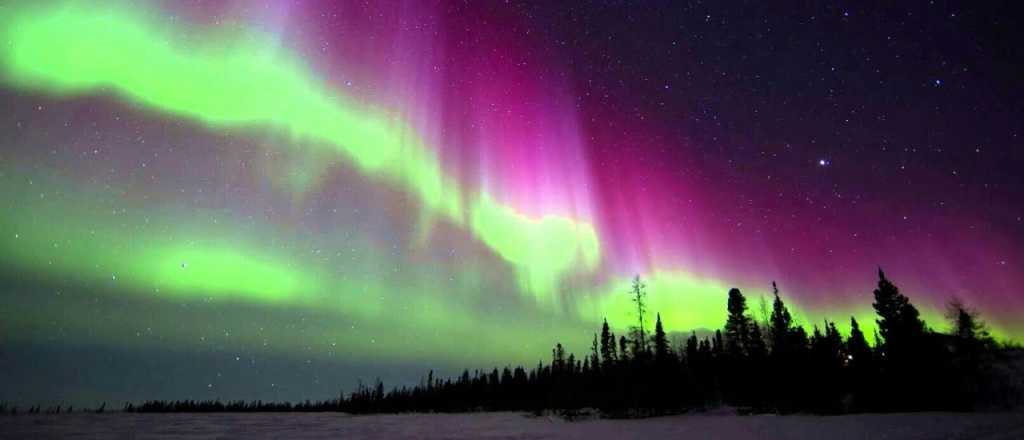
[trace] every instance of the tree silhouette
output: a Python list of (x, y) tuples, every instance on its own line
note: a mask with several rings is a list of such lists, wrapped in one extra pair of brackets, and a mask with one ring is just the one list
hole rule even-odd
[[(985, 405), (1021, 402), (1013, 383), (1000, 378), (992, 366), (1002, 349), (988, 335), (976, 312), (956, 300), (947, 309), (952, 329), (949, 335), (930, 332), (911, 303), (880, 271), (873, 304), (878, 315), (880, 349), (870, 347), (857, 320), (851, 317), (850, 337), (844, 341), (834, 322), (827, 320), (815, 326), (810, 339), (802, 326), (796, 324), (773, 282), (773, 304), (763, 326), (748, 317), (743, 294), (734, 288), (727, 293), (728, 320), (709, 337), (700, 338), (694, 330), (675, 353), (658, 313), (650, 348), (646, 343), (645, 329), (637, 325), (634, 340), (615, 335), (606, 319), (602, 322), (600, 336), (593, 334), (589, 355), (579, 360), (559, 342), (553, 347), (549, 365), (540, 360), (532, 370), (521, 366), (469, 371), (447, 379), (436, 378), (432, 369), (418, 386), (387, 389), (378, 377), (370, 387), (360, 381), (356, 390), (335, 399), (315, 402), (211, 401), (151, 401), (124, 405), (125, 412), (205, 412), (338, 411), (354, 414), (419, 411), (530, 411), (538, 415), (550, 410), (573, 419), (583, 407), (597, 408), (608, 417), (638, 417), (707, 408), (725, 404), (738, 407), (740, 411), (837, 413), (863, 411), (970, 409)], [(638, 312), (645, 313), (644, 289), (637, 276), (632, 293), (638, 298)], [(28, 413), (57, 413), (62, 408), (33, 406)], [(0, 414), (9, 410), (0, 402)]]
[(671, 353), (666, 333), (664, 331), (660, 317), (660, 313), (658, 313), (656, 323), (654, 340), (655, 360), (660, 363), (668, 363)]
[(846, 365), (848, 372), (847, 386), (851, 394), (851, 401), (846, 409), (856, 411), (865, 411), (874, 409), (876, 405), (872, 399), (878, 392), (873, 388), (876, 381), (874, 355), (864, 336), (856, 319), (851, 316), (851, 328), (850, 335), (846, 343)]
[(596, 371), (600, 370), (600, 358), (601, 348), (599, 348), (598, 336), (595, 332), (591, 347), (591, 353), (589, 358), (586, 362), (588, 367)]
[(616, 343), (614, 335), (611, 332), (606, 318), (602, 326), (600, 345), (600, 349), (602, 358), (602, 368), (606, 371), (611, 371), (613, 365), (617, 362)]
[(637, 335), (635, 336), (633, 357), (643, 356), (647, 351), (647, 344), (645, 332), (644, 317), (646, 310), (646, 286), (641, 280), (638, 274), (633, 279), (629, 293), (633, 302), (636, 306), (638, 322), (637, 331)]
[(792, 338), (791, 334), (793, 325), (790, 313), (779, 295), (777, 284), (773, 280), (772, 285), (774, 298), (770, 320), (770, 329), (769, 333), (771, 338), (773, 352), (786, 352), (790, 343)]
[(991, 343), (991, 338), (983, 322), (978, 319), (978, 313), (968, 307), (958, 298), (953, 298), (947, 306), (946, 317), (950, 320), (953, 329), (952, 334), (959, 344), (963, 346), (978, 345)]
[(871, 350), (860, 328), (859, 324), (855, 318), (851, 316), (851, 331), (847, 342), (848, 364), (852, 365), (863, 364), (868, 364), (871, 360)]
[(919, 340), (925, 331), (924, 324), (919, 318), (919, 312), (910, 302), (908, 298), (900, 293), (898, 288), (886, 278), (884, 273), (880, 267), (878, 273), (879, 278), (878, 287), (873, 291), (875, 300), (872, 304), (880, 318), (876, 321), (883, 340), (887, 356), (898, 356), (903, 355), (913, 341)]
[(914, 408), (941, 408), (941, 396), (933, 385), (946, 374), (940, 369), (944, 364), (941, 343), (926, 331), (925, 324), (919, 317), (919, 312), (891, 281), (887, 279), (880, 267), (878, 273), (879, 279), (877, 288), (873, 292), (875, 300), (872, 304), (880, 319), (876, 320), (882, 339), (881, 386), (893, 394), (892, 398), (884, 400), (889, 410), (900, 410)]
[(954, 298), (947, 304), (946, 317), (951, 323), (951, 338), (952, 358), (950, 372), (953, 379), (949, 397), (956, 403), (957, 409), (972, 409), (977, 403), (983, 393), (998, 393), (998, 389), (1007, 387), (992, 382), (992, 355), (994, 343), (985, 326), (978, 317), (977, 312), (968, 307), (959, 298)]
[(803, 352), (806, 345), (806, 336), (801, 334), (803, 329), (794, 325), (791, 314), (780, 296), (777, 284), (773, 280), (772, 285), (774, 297), (769, 322), (769, 334), (771, 342), (771, 351), (769, 357), (770, 373), (773, 379), (769, 384), (769, 400), (776, 410), (783, 413), (795, 411), (802, 405), (801, 401), (805, 398), (805, 381), (802, 377), (802, 369), (806, 368), (803, 357)]
[(745, 297), (742, 294), (739, 289), (733, 288), (728, 293), (728, 317), (725, 326), (725, 330), (726, 352), (733, 358), (739, 358), (745, 355), (749, 338), (749, 334), (752, 320), (746, 314), (747, 309)]

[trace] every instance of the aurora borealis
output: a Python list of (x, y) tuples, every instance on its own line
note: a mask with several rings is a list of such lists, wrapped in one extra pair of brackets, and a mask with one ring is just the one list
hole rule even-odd
[[(583, 5), (417, 2), (57, 2), (16, 2), (0, 6), (0, 202), (0, 266), (3, 276), (0, 368), (9, 400), (188, 398), (320, 399), (378, 375), (390, 383), (415, 383), (426, 368), (444, 372), (509, 363), (534, 364), (559, 340), (581, 354), (604, 316), (623, 329), (632, 318), (626, 286), (635, 273), (647, 280), (651, 304), (672, 331), (717, 328), (724, 323), (726, 291), (739, 286), (755, 308), (774, 280), (805, 326), (825, 318), (872, 323), (870, 294), (877, 266), (882, 266), (935, 328), (943, 328), (942, 306), (955, 295), (979, 310), (998, 338), (1024, 339), (1022, 167), (1019, 54), (1008, 46), (1016, 29), (999, 10), (862, 10), (828, 6), (788, 14), (723, 5)], [(32, 365), (73, 362), (41, 375)]]

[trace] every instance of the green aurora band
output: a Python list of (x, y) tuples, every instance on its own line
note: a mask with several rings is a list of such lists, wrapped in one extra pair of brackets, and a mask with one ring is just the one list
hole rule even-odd
[[(420, 291), (446, 291), (444, 280), (419, 279), (412, 288), (400, 281), (331, 270), (329, 266), (302, 255), (299, 249), (312, 238), (298, 238), (285, 248), (271, 248), (256, 238), (270, 234), (269, 225), (252, 232), (238, 232), (225, 221), (216, 222), (222, 227), (181, 219), (180, 215), (142, 204), (131, 204), (126, 214), (106, 208), (117, 198), (112, 194), (70, 190), (70, 182), (30, 178), (15, 170), (0, 169), (0, 189), (5, 211), (15, 213), (0, 218), (0, 229), (12, 232), (0, 235), (0, 262), (36, 275), (43, 280), (60, 280), (56, 291), (78, 289), (93, 293), (61, 301), (91, 301), (93, 294), (132, 305), (125, 310), (167, 309), (157, 314), (111, 313), (107, 320), (114, 325), (94, 326), (96, 318), (66, 311), (76, 307), (40, 308), (37, 298), (7, 305), (3, 329), (8, 338), (30, 338), (33, 333), (24, 331), (60, 316), (62, 324), (81, 343), (100, 342), (128, 347), (143, 343), (123, 329), (157, 328), (171, 342), (185, 347), (211, 334), (203, 329), (181, 325), (180, 318), (221, 324), (249, 347), (271, 344), (279, 350), (301, 355), (310, 347), (343, 347), (337, 350), (384, 360), (411, 361), (430, 357), (464, 363), (503, 358), (526, 363), (536, 361), (532, 354), (545, 351), (552, 334), (573, 335), (582, 344), (585, 334), (576, 324), (539, 327), (510, 316), (491, 316), (483, 326), (471, 307), (474, 291), (450, 292), (446, 298), (416, 293)], [(255, 327), (287, 329), (296, 314), (321, 316), (320, 325), (302, 332), (257, 331)], [(489, 343), (469, 353), (449, 344), (453, 338), (484, 337)], [(222, 314), (214, 307), (238, 308), (245, 304), (250, 312)], [(217, 218), (217, 213), (193, 212), (191, 218)], [(174, 305), (177, 301), (195, 305), (184, 310)], [(126, 241), (125, 236), (146, 237)], [(404, 317), (400, 320), (392, 319), (396, 312)], [(159, 298), (175, 300), (151, 303)], [(370, 258), (379, 263), (382, 255)]]
[[(2, 168), (4, 207), (1, 262), (41, 277), (57, 274), (104, 291), (138, 292), (137, 301), (153, 301), (152, 297), (253, 306), (272, 310), (288, 308), (353, 319), (377, 337), (351, 335), (338, 323), (304, 335), (243, 333), (247, 344), (257, 346), (269, 339), (297, 351), (308, 345), (342, 344), (350, 352), (386, 358), (436, 356), (455, 361), (473, 362), (503, 359), (531, 362), (558, 339), (580, 352), (603, 316), (622, 328), (633, 320), (626, 276), (612, 279), (586, 293), (567, 294), (560, 289), (568, 276), (592, 274), (602, 263), (602, 249), (596, 229), (586, 221), (551, 214), (533, 219), (483, 192), (466, 189), (446, 174), (438, 157), (407, 124), (388, 111), (363, 104), (331, 91), (293, 57), (267, 48), (274, 46), (253, 36), (219, 38), (220, 44), (175, 44), (171, 30), (158, 27), (132, 8), (100, 10), (71, 2), (57, 8), (6, 10), (0, 18), (4, 42), (0, 57), (5, 82), (17, 88), (63, 98), (109, 93), (152, 111), (203, 124), (211, 129), (271, 128), (341, 158), (367, 176), (379, 179), (415, 197), (422, 209), (421, 233), (440, 220), (470, 233), (515, 272), (518, 291), (528, 300), (512, 314), (481, 317), (470, 305), (482, 287), (479, 282), (454, 283), (440, 277), (418, 278), (415, 289), (436, 294), (414, 294), (398, 280), (371, 279), (354, 271), (342, 273), (301, 253), (303, 242), (277, 249), (259, 238), (274, 226), (262, 225), (247, 233), (186, 221), (151, 220), (174, 217), (154, 206), (138, 205), (137, 213), (113, 220), (102, 208), (117, 191), (87, 192), (68, 182), (35, 183), (67, 197), (38, 199), (25, 174)], [(726, 284), (678, 269), (645, 274), (652, 310), (660, 312), (668, 329), (719, 328), (724, 321)], [(806, 326), (822, 318), (855, 315), (869, 334), (875, 323), (869, 305), (807, 311), (793, 303), (788, 304)], [(156, 313), (153, 317), (119, 316), (127, 327), (161, 326), (172, 329), (176, 344), (191, 344), (200, 334)], [(47, 311), (14, 303), (7, 331), (47, 319)], [(454, 349), (448, 341), (471, 336), (488, 341), (471, 354)], [(404, 310), (398, 331), (384, 331), (374, 323)], [(770, 297), (766, 290), (740, 287), (748, 294), (751, 311), (757, 315), (757, 296)], [(134, 340), (112, 329), (102, 339), (130, 346)], [(68, 325), (82, 330), (90, 325), (86, 317), (70, 315)], [(931, 323), (941, 322), (939, 311), (924, 308), (923, 315)], [(237, 329), (249, 325), (236, 315), (226, 320)], [(414, 347), (406, 334), (421, 334)], [(370, 256), (370, 264), (385, 260), (385, 256)], [(840, 328), (849, 329), (846, 319), (837, 319)], [(993, 329), (996, 336), (1008, 336), (1004, 329)], [(566, 314), (571, 320), (551, 319)]]
[(148, 108), (205, 123), (211, 127), (266, 126), (282, 130), (296, 138), (315, 141), (311, 144), (333, 149), (368, 175), (381, 177), (417, 196), (426, 212), (467, 228), (520, 272), (522, 291), (534, 293), (542, 301), (548, 301), (555, 291), (558, 279), (578, 263), (591, 270), (598, 263), (601, 251), (592, 225), (556, 215), (531, 219), (481, 193), (475, 201), (452, 180), (446, 177), (436, 156), (406, 124), (383, 111), (355, 104), (323, 87), (293, 59), (266, 49), (273, 46), (255, 37), (240, 38), (220, 46), (185, 47), (172, 45), (168, 32), (160, 32), (129, 10), (101, 12), (74, 3), (54, 10), (17, 12), (3, 20), (7, 45), (2, 60), (10, 82), (21, 87), (66, 96), (109, 90)]

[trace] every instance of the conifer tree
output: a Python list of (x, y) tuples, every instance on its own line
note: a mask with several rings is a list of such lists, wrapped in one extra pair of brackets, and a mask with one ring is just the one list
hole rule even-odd
[(861, 365), (866, 365), (871, 360), (871, 350), (867, 343), (858, 323), (855, 318), (851, 316), (851, 330), (850, 335), (847, 341), (847, 351), (849, 364), (854, 367)]
[(668, 361), (671, 353), (670, 352), (669, 344), (666, 333), (664, 332), (659, 312), (656, 321), (654, 343), (655, 353), (655, 360), (660, 363), (664, 363)]
[(742, 294), (739, 289), (731, 288), (728, 294), (728, 317), (725, 326), (725, 333), (726, 351), (732, 358), (739, 358), (745, 355), (749, 338), (749, 334), (751, 321), (746, 312), (747, 308), (745, 298)]
[(695, 360), (696, 360), (698, 351), (698, 339), (694, 330), (686, 342), (685, 353), (685, 359), (688, 365), (692, 365)]
[(557, 343), (555, 348), (552, 349), (552, 366), (551, 366), (553, 374), (558, 374), (565, 370), (566, 365), (565, 351), (561, 343)]
[(849, 390), (852, 396), (852, 409), (859, 411), (873, 410), (875, 404), (873, 402), (874, 390), (873, 386), (874, 366), (873, 354), (856, 319), (851, 316), (851, 328), (850, 335), (846, 343), (846, 350), (847, 356), (846, 361), (849, 372)]
[(904, 351), (909, 350), (912, 344), (919, 342), (925, 331), (924, 324), (919, 318), (919, 312), (910, 302), (908, 298), (900, 293), (898, 288), (887, 279), (880, 268), (878, 272), (879, 277), (878, 286), (873, 292), (875, 300), (872, 305), (881, 319), (876, 320), (888, 356), (902, 356)]
[(950, 320), (953, 351), (951, 355), (950, 373), (953, 377), (948, 395), (953, 407), (957, 409), (970, 409), (977, 404), (978, 396), (988, 388), (1006, 388), (989, 383), (983, 378), (989, 375), (992, 360), (990, 356), (994, 343), (975, 311), (967, 307), (961, 300), (954, 297), (947, 306), (946, 317)]
[(725, 347), (724, 346), (723, 338), (721, 330), (716, 330), (715, 333), (714, 338), (711, 349), (712, 349), (712, 354), (716, 357), (720, 357), (724, 351)]
[(826, 321), (826, 331), (825, 335), (829, 354), (834, 358), (841, 361), (844, 350), (842, 336), (836, 327), (834, 322), (830, 321)]
[(645, 327), (646, 299), (646, 286), (641, 280), (638, 274), (633, 279), (629, 293), (631, 297), (631, 301), (635, 303), (637, 311), (638, 325), (636, 331), (633, 354), (634, 358), (641, 356), (647, 352), (647, 345)]
[(609, 371), (616, 360), (616, 342), (614, 336), (611, 332), (607, 320), (605, 318), (602, 327), (600, 342), (600, 351), (602, 358), (602, 368), (607, 371)]
[(946, 316), (952, 325), (952, 334), (955, 340), (958, 349), (965, 349), (969, 347), (990, 344), (992, 341), (984, 324), (978, 318), (977, 312), (969, 308), (959, 298), (953, 298), (947, 306)]
[(617, 343), (618, 339), (616, 339), (615, 334), (611, 332), (610, 339), (611, 359), (612, 362), (618, 362), (622, 356), (626, 356), (624, 351), (620, 354), (617, 347)]
[(779, 295), (777, 285), (773, 280), (772, 284), (774, 296), (772, 311), (770, 317), (770, 334), (772, 345), (772, 352), (780, 354), (786, 353), (790, 344), (792, 329), (793, 325), (790, 313)]

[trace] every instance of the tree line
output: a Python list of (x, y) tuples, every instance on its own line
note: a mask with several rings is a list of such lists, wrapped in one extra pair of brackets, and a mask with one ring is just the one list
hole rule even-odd
[(531, 411), (539, 414), (550, 409), (570, 418), (585, 408), (597, 409), (607, 417), (633, 417), (676, 413), (728, 405), (747, 413), (814, 413), (823, 414), (939, 410), (967, 410), (1020, 405), (1020, 377), (1004, 374), (997, 367), (1020, 353), (994, 342), (975, 312), (958, 300), (951, 301), (946, 312), (953, 329), (946, 334), (930, 330), (915, 307), (879, 269), (872, 305), (877, 315), (874, 345), (869, 344), (855, 317), (850, 318), (850, 334), (843, 336), (832, 321), (823, 321), (809, 333), (795, 322), (774, 282), (771, 311), (759, 321), (750, 315), (746, 299), (739, 289), (730, 289), (726, 301), (728, 316), (722, 329), (702, 338), (695, 333), (674, 345), (656, 313), (653, 335), (646, 329), (646, 287), (639, 277), (634, 278), (629, 294), (636, 308), (637, 322), (623, 335), (616, 335), (606, 319), (594, 337), (588, 355), (578, 357), (556, 343), (549, 363), (540, 362), (530, 370), (521, 366), (472, 372), (466, 370), (454, 378), (436, 378), (431, 370), (418, 386), (386, 389), (379, 379), (370, 387), (361, 383), (354, 392), (324, 401), (292, 403), (253, 401), (150, 401), (124, 406), (126, 412), (199, 412), (336, 411), (357, 414), (397, 412)]

